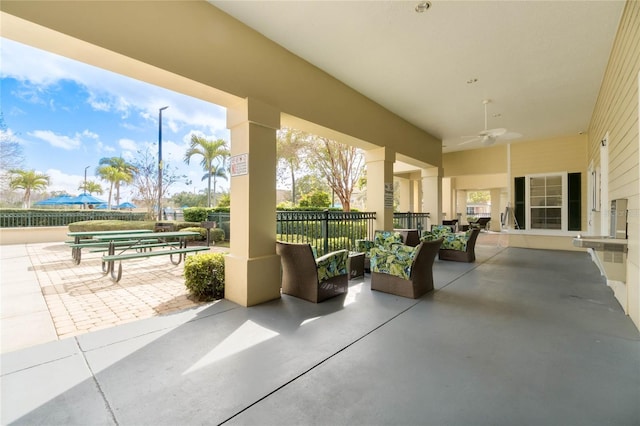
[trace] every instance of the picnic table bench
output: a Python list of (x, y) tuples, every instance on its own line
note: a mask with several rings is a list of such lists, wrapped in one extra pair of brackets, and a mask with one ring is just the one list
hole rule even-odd
[(98, 241), (94, 239), (97, 236), (126, 235), (124, 234), (146, 234), (153, 233), (153, 230), (143, 229), (135, 229), (133, 230), (109, 231), (86, 231), (68, 232), (67, 235), (74, 238), (74, 240), (65, 242), (72, 248), (72, 258), (76, 264), (80, 264), (81, 260), (81, 250), (85, 247), (89, 247), (102, 244), (103, 245), (108, 244), (103, 241)]
[[(209, 247), (196, 246), (194, 247), (187, 247), (187, 238), (199, 235), (198, 233), (187, 231), (178, 231), (174, 232), (162, 232), (131, 234), (115, 234), (94, 236), (94, 238), (99, 241), (109, 242), (107, 254), (102, 257), (102, 268), (104, 273), (110, 273), (113, 281), (117, 282), (121, 279), (122, 273), (122, 261), (127, 260), (141, 258), (146, 258), (156, 256), (169, 255), (171, 263), (178, 265), (188, 253), (193, 253), (201, 251), (209, 250)], [(167, 247), (167, 250), (151, 251), (140, 251), (133, 253), (124, 253), (133, 249), (144, 248), (144, 246), (159, 247)], [(140, 244), (139, 241), (151, 238), (159, 240), (157, 243)], [(118, 272), (115, 271), (115, 262), (118, 261)], [(172, 239), (177, 239), (180, 241), (168, 241)], [(173, 259), (177, 255), (177, 261)], [(116, 249), (120, 252), (116, 254)]]

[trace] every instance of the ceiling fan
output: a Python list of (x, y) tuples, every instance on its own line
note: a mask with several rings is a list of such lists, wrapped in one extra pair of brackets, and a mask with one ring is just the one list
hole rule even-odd
[(485, 119), (484, 123), (485, 123), (484, 129), (474, 136), (463, 136), (463, 138), (470, 138), (470, 139), (459, 144), (462, 145), (479, 141), (485, 146), (489, 146), (493, 144), (498, 140), (505, 140), (516, 139), (522, 136), (520, 134), (512, 132), (507, 132), (507, 129), (501, 128), (487, 129), (487, 106), (491, 101), (487, 99), (482, 101), (484, 107)]

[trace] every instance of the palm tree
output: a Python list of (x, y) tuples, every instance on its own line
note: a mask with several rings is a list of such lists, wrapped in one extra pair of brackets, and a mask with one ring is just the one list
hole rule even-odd
[(226, 159), (230, 154), (227, 146), (227, 142), (221, 139), (211, 140), (196, 135), (192, 135), (189, 149), (185, 152), (184, 162), (189, 165), (191, 159), (194, 155), (198, 155), (202, 156), (201, 165), (206, 173), (203, 179), (207, 177), (208, 183), (208, 194), (207, 201), (208, 207), (211, 207), (211, 179), (214, 178), (214, 194), (215, 188), (216, 177), (226, 177), (226, 172), (224, 168), (224, 164)]
[(88, 181), (85, 183), (84, 181), (78, 188), (78, 190), (82, 190), (83, 192), (88, 193), (92, 195), (94, 193), (99, 194), (103, 194), (103, 189), (101, 185), (97, 182), (93, 181)]
[(108, 203), (108, 207), (111, 208), (111, 198), (114, 186), (116, 190), (116, 204), (120, 204), (120, 188), (122, 183), (129, 183), (133, 182), (134, 176), (138, 171), (135, 166), (127, 162), (121, 157), (106, 157), (99, 160), (100, 165), (96, 172), (102, 179), (110, 182), (109, 198)]
[(225, 160), (223, 157), (222, 163), (224, 164), (218, 165), (214, 165), (211, 173), (207, 173), (202, 177), (202, 181), (212, 178), (213, 180), (213, 201), (212, 203), (215, 207), (216, 203), (216, 192), (217, 178), (222, 178), (226, 180), (227, 178), (227, 169), (225, 165)]
[(10, 189), (24, 189), (25, 191), (23, 202), (23, 206), (26, 208), (30, 208), (31, 192), (35, 190), (43, 190), (48, 186), (50, 178), (48, 175), (31, 170), (12, 169), (10, 172), (11, 173), (10, 184)]

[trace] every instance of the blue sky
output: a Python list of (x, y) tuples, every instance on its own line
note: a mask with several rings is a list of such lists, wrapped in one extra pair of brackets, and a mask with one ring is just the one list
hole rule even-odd
[[(226, 128), (226, 112), (222, 107), (21, 44), (0, 37), (0, 64), (1, 108), (7, 128), (24, 147), (25, 167), (50, 175), (49, 191), (66, 191), (71, 194), (77, 194), (87, 165), (87, 179), (100, 181), (94, 174), (101, 157), (121, 156), (129, 161), (133, 161), (139, 150), (149, 150), (156, 155), (158, 150), (158, 109), (164, 106), (170, 106), (163, 113), (162, 149), (164, 162), (178, 168), (178, 172), (188, 176), (170, 188), (171, 195), (184, 190), (191, 192), (206, 189), (206, 181), (200, 181), (203, 174), (199, 158), (194, 157), (189, 166), (183, 162), (184, 155), (193, 133), (209, 138), (230, 140), (229, 132)], [(121, 196), (123, 201), (129, 200), (131, 191), (125, 188)], [(218, 188), (228, 189), (228, 181), (218, 179)], [(105, 190), (103, 198), (107, 197), (108, 185), (100, 180)], [(186, 183), (187, 178), (194, 182), (190, 187)]]

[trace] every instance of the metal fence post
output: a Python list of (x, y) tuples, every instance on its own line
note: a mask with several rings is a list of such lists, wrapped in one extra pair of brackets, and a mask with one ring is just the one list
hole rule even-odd
[(329, 240), (328, 242), (329, 236), (329, 225), (328, 227), (329, 219), (329, 211), (324, 209), (323, 230), (324, 248), (324, 252), (325, 254), (329, 253)]

